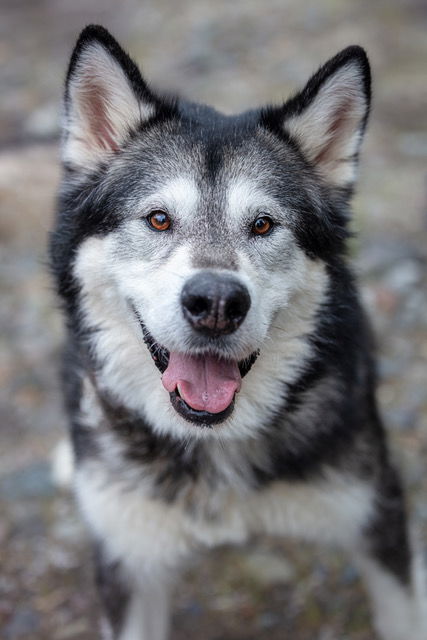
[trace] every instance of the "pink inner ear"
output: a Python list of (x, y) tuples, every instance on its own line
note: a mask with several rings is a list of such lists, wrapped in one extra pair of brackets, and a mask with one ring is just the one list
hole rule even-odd
[(104, 89), (98, 82), (95, 77), (87, 78), (84, 94), (81, 100), (81, 108), (84, 113), (88, 123), (91, 135), (96, 141), (99, 146), (107, 150), (118, 151), (118, 145), (115, 138), (115, 132), (112, 124), (108, 116), (108, 98)]
[[(327, 132), (329, 140), (319, 153), (314, 159), (314, 163), (321, 163), (328, 160), (329, 157), (334, 154), (334, 149), (335, 145), (340, 143), (341, 138), (349, 134), (356, 124), (352, 108), (353, 106), (353, 102), (350, 98), (341, 103), (334, 113), (329, 127)], [(339, 158), (340, 161), (347, 159), (345, 158)]]

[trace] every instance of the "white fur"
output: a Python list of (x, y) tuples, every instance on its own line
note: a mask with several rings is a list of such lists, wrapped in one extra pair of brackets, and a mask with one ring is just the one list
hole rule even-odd
[(111, 626), (109, 622), (105, 616), (101, 616), (99, 621), (100, 631), (100, 635), (102, 640), (114, 640), (112, 627)]
[(411, 585), (405, 589), (390, 573), (384, 571), (380, 565), (372, 560), (365, 557), (358, 557), (358, 563), (371, 597), (375, 627), (380, 637), (384, 640), (427, 640), (427, 605), (426, 576), (422, 557), (416, 558), (413, 565)]
[[(314, 542), (337, 544), (343, 546), (354, 555), (365, 579), (371, 596), (375, 627), (383, 640), (425, 640), (427, 636), (427, 596), (422, 557), (414, 564), (412, 587), (405, 588), (363, 552), (363, 533), (375, 510), (375, 497), (372, 485), (331, 469), (321, 481), (296, 483), (276, 482), (263, 490), (253, 491), (232, 481), (216, 489), (195, 486), (190, 489), (200, 503), (204, 499), (204, 508), (192, 511), (185, 493), (172, 504), (150, 498), (150, 486), (143, 480), (136, 484), (137, 470), (129, 469), (118, 478), (95, 459), (80, 467), (77, 473), (76, 490), (81, 509), (93, 533), (104, 540), (105, 548), (111, 561), (120, 560), (131, 585), (137, 583), (124, 632), (120, 640), (162, 640), (166, 637), (169, 599), (168, 577), (195, 551), (227, 543), (242, 543), (253, 535), (264, 534), (301, 538)], [(212, 451), (212, 458), (219, 459), (220, 451)], [(223, 465), (227, 460), (228, 446), (223, 455)], [(112, 450), (112, 458), (119, 453)]]
[[(267, 205), (282, 222), (274, 238), (263, 241), (257, 247), (255, 260), (248, 249), (238, 249), (238, 269), (235, 275), (248, 289), (251, 299), (251, 307), (243, 324), (228, 340), (228, 356), (240, 361), (259, 348), (260, 354), (255, 366), (244, 379), (233, 414), (225, 423), (214, 430), (196, 430), (175, 412), (161, 383), (161, 378), (142, 339), (141, 328), (127, 302), (131, 300), (157, 343), (172, 351), (186, 351), (192, 337), (192, 330), (182, 314), (180, 299), (183, 284), (198, 271), (192, 265), (192, 245), (182, 241), (164, 258), (161, 243), (171, 241), (149, 230), (143, 222), (128, 221), (142, 251), (133, 250), (128, 254), (122, 250), (122, 229), (104, 236), (88, 238), (78, 249), (74, 272), (82, 288), (82, 308), (87, 326), (97, 328), (93, 338), (93, 347), (103, 365), (99, 383), (111, 391), (128, 407), (145, 415), (157, 433), (173, 433), (179, 437), (200, 437), (243, 438), (254, 435), (283, 402), (283, 383), (295, 380), (311, 350), (304, 336), (313, 331), (317, 312), (324, 299), (327, 286), (327, 276), (323, 262), (310, 260), (296, 246), (292, 235), (285, 223), (286, 214), (265, 193), (250, 186), (248, 180), (231, 180), (227, 194), (227, 217), (230, 221), (230, 234), (248, 239), (247, 219)], [(159, 203), (172, 212), (173, 225), (196, 225), (195, 213), (200, 196), (194, 180), (184, 175), (173, 179), (139, 205), (138, 209), (145, 211)], [(281, 247), (289, 247), (287, 269), (273, 268), (263, 257), (262, 252), (274, 260), (278, 241)], [(144, 242), (159, 242), (159, 255), (144, 260)]]
[(111, 560), (121, 559), (130, 575), (135, 569), (143, 575), (154, 576), (177, 567), (197, 549), (228, 543), (241, 543), (251, 535), (263, 533), (296, 536), (315, 541), (341, 544), (344, 539), (350, 545), (354, 544), (372, 514), (373, 492), (370, 486), (345, 475), (331, 471), (324, 480), (314, 483), (294, 483), (276, 482), (264, 490), (240, 492), (225, 486), (214, 495), (205, 494), (207, 500), (216, 501), (207, 518), (204, 513), (188, 513), (185, 497), (170, 504), (150, 498), (144, 483), (132, 486), (123, 479), (109, 477), (102, 465), (94, 460), (77, 469), (76, 482), (77, 496), (83, 513), (94, 534), (104, 540)]
[[(89, 238), (79, 249), (74, 272), (82, 286), (82, 306), (88, 326), (95, 326), (99, 329), (94, 335), (93, 346), (103, 364), (100, 383), (110, 390), (128, 407), (144, 414), (158, 433), (172, 432), (179, 437), (188, 437), (190, 432), (196, 437), (243, 438), (252, 435), (265, 424), (267, 416), (275, 411), (283, 400), (283, 381), (292, 382), (298, 375), (301, 367), (310, 351), (304, 336), (314, 329), (315, 314), (325, 295), (326, 277), (323, 263), (312, 262), (300, 252), (296, 255), (291, 284), (287, 277), (272, 276), (268, 286), (247, 258), (241, 256), (241, 279), (248, 285), (253, 301), (245, 329), (247, 348), (241, 355), (241, 360), (259, 346), (261, 352), (256, 364), (243, 381), (233, 414), (223, 425), (213, 430), (196, 430), (175, 412), (161, 383), (161, 378), (142, 339), (141, 329), (125, 302), (127, 296), (141, 303), (141, 314), (149, 330), (158, 342), (170, 349), (181, 350), (187, 328), (179, 306), (179, 296), (184, 280), (194, 272), (190, 265), (189, 250), (184, 246), (176, 250), (168, 261), (157, 267), (152, 275), (143, 260), (125, 261), (122, 267), (114, 258), (115, 233), (102, 238)], [(284, 300), (289, 304), (272, 318), (274, 307)]]
[(146, 198), (142, 199), (140, 203), (135, 205), (132, 202), (132, 208), (134, 208), (143, 215), (147, 215), (152, 210), (157, 208), (164, 209), (171, 215), (172, 223), (176, 222), (180, 224), (184, 223), (191, 224), (195, 220), (196, 209), (200, 196), (200, 192), (195, 181), (191, 176), (185, 175), (181, 175), (167, 181), (157, 192)]
[(227, 196), (227, 214), (232, 217), (238, 222), (246, 215), (250, 212), (254, 220), (257, 215), (275, 213), (283, 217), (283, 214), (278, 207), (277, 202), (256, 184), (253, 179), (240, 176), (231, 180), (228, 185)]
[[(63, 148), (63, 161), (87, 169), (95, 166), (113, 152), (115, 148), (120, 146), (127, 136), (129, 130), (150, 117), (154, 111), (154, 105), (141, 103), (137, 98), (122, 68), (113, 56), (99, 42), (91, 42), (81, 54), (69, 83), (69, 99), (64, 126), (66, 133)], [(107, 139), (96, 125), (97, 120), (107, 123), (110, 135)], [(102, 106), (100, 114), (95, 110), (96, 106)], [(97, 95), (97, 102), (93, 99)]]
[(74, 453), (69, 439), (64, 437), (56, 446), (53, 451), (51, 461), (51, 466), (52, 480), (56, 486), (62, 489), (67, 489), (71, 486), (74, 470)]
[[(328, 180), (338, 185), (344, 185), (355, 180), (356, 165), (353, 156), (360, 148), (362, 123), (367, 109), (366, 99), (363, 92), (363, 79), (361, 70), (358, 64), (353, 61), (342, 67), (334, 74), (324, 82), (312, 103), (300, 114), (286, 120), (284, 126), (300, 145), (309, 160), (316, 163), (319, 170)], [(333, 130), (337, 116), (342, 119), (337, 129)], [(345, 118), (343, 118), (343, 108), (345, 108)]]
[(125, 619), (123, 631), (121, 632), (118, 640), (166, 640), (169, 628), (169, 591), (168, 586), (161, 581), (153, 580), (154, 577), (140, 576), (139, 584), (136, 583), (131, 599), (128, 611)]

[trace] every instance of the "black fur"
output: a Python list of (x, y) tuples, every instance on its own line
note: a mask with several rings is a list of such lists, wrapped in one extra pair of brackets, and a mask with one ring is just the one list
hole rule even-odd
[(377, 560), (381, 564), (404, 584), (410, 584), (411, 555), (406, 524), (406, 506), (400, 480), (395, 469), (387, 462), (381, 469), (378, 485), (378, 501), (377, 512), (366, 533), (369, 546), (369, 551)]
[(121, 575), (121, 567), (119, 562), (110, 562), (106, 559), (104, 550), (101, 542), (96, 542), (93, 547), (94, 553), (95, 577), (96, 584), (101, 601), (104, 609), (107, 613), (109, 623), (112, 631), (116, 637), (122, 629), (130, 602), (131, 591)]

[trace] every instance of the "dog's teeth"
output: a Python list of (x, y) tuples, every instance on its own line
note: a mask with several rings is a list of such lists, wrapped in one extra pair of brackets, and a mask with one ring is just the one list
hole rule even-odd
[(180, 397), (181, 395), (182, 397), (180, 386), (178, 383), (177, 387), (177, 391)]

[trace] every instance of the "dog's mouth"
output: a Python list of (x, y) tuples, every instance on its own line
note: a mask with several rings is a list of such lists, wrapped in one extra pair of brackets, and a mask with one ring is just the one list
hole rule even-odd
[(213, 354), (201, 355), (190, 355), (168, 350), (157, 343), (148, 331), (138, 314), (137, 314), (142, 330), (144, 340), (155, 364), (162, 374), (162, 384), (169, 393), (171, 403), (175, 410), (185, 419), (200, 426), (210, 426), (221, 423), (230, 416), (234, 408), (235, 396), (240, 390), (243, 377), (248, 373), (258, 356), (258, 351), (254, 351), (248, 358), (241, 361), (231, 360)]
[(230, 415), (233, 409), (235, 396), (241, 389), (241, 375), (237, 361), (224, 360), (212, 355), (202, 356), (194, 356), (181, 354), (177, 352), (170, 352), (168, 365), (162, 377), (162, 384), (171, 395), (172, 404), (179, 414), (191, 421), (202, 422), (206, 424), (214, 424), (220, 422)]

